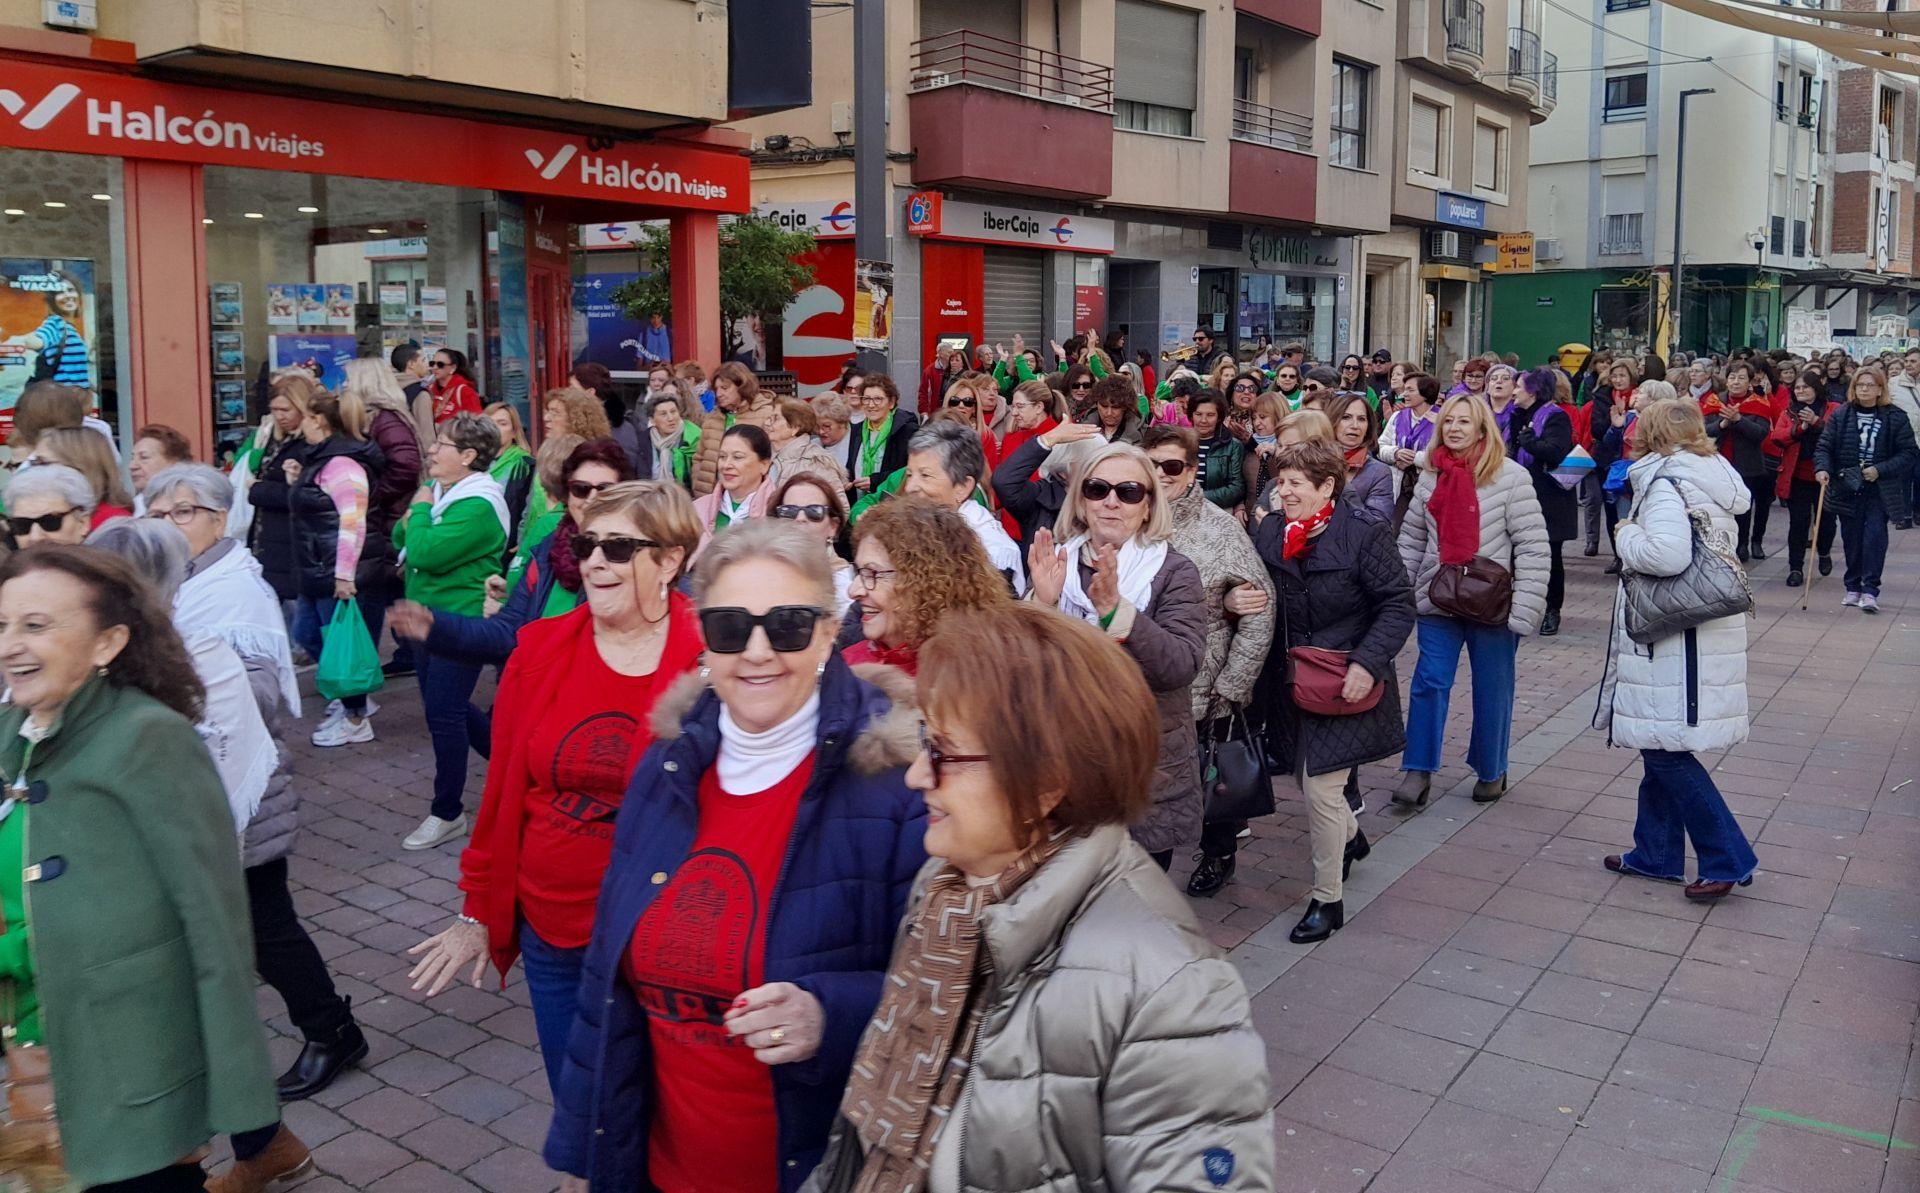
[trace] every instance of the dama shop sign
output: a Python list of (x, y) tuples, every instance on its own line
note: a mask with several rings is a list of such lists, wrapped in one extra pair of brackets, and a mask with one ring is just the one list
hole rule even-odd
[(748, 208), (749, 166), (744, 156), (665, 141), (617, 141), (433, 115), (169, 83), (132, 75), (0, 58), (0, 146), (398, 180), (418, 180), (421, 168), (420, 146), (430, 145), (436, 181), (469, 187), (583, 198), (616, 199), (665, 208), (744, 213)]
[(1306, 266), (1320, 268), (1338, 268), (1339, 250), (1337, 242), (1329, 238), (1287, 234), (1260, 228), (1250, 228), (1247, 233), (1246, 247), (1249, 260), (1255, 268), (1269, 268), (1289, 266)]
[(909, 198), (907, 211), (909, 233), (945, 240), (1108, 255), (1114, 251), (1114, 226), (1111, 220), (1004, 206), (957, 202), (933, 192), (919, 192)]

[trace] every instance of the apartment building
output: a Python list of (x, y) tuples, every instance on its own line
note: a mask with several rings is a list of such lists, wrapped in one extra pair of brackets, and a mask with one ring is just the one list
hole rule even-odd
[[(39, 363), (27, 338), (57, 317), (62, 343), (76, 336), (87, 348), (87, 382), (123, 438), (149, 420), (176, 425), (205, 452), (230, 447), (264, 415), (260, 380), (282, 366), (310, 364), (334, 385), (343, 362), (409, 341), (468, 355), (487, 395), (525, 405), (530, 392), (564, 382), (575, 355), (570, 297), (575, 227), (626, 219), (664, 219), (672, 228), (676, 296), (674, 355), (718, 362), (718, 219), (749, 209), (747, 143), (723, 121), (807, 102), (809, 10), (805, 0), (418, 0), (406, 5), (270, 5), (211, 0), (66, 5), (0, 0), (0, 383), (0, 427)], [(635, 70), (630, 49), (641, 37), (662, 69)]]

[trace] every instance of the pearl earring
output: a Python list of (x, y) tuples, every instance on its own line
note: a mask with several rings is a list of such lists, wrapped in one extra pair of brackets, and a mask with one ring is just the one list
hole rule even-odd
[(711, 674), (711, 670), (709, 666), (702, 665), (699, 669), (699, 676), (704, 681), (710, 680)]
[(816, 672), (816, 678), (822, 677), (827, 666), (827, 662), (823, 660), (817, 667)]

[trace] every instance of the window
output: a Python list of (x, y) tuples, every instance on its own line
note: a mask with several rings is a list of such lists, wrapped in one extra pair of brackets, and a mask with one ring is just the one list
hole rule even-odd
[(1411, 101), (1410, 129), (1408, 155), (1409, 172), (1430, 179), (1445, 180), (1447, 163), (1446, 146), (1449, 109), (1442, 105), (1416, 96)]
[(1114, 122), (1118, 129), (1185, 136), (1194, 136), (1193, 118), (1197, 103), (1197, 75), (1199, 56), (1199, 13), (1138, 0), (1117, 0), (1115, 12)]
[(1335, 58), (1334, 63), (1329, 159), (1332, 165), (1361, 169), (1369, 166), (1368, 128), (1370, 121), (1371, 67)]
[(1482, 121), (1476, 122), (1475, 133), (1473, 186), (1478, 190), (1501, 193), (1506, 191), (1508, 128)]
[(1638, 212), (1604, 216), (1599, 251), (1600, 255), (1629, 255), (1642, 253), (1643, 214)]
[(1898, 94), (1893, 88), (1881, 87), (1878, 93), (1877, 141), (1874, 152), (1889, 159), (1896, 157), (1895, 148), (1899, 143), (1898, 131)]
[(1790, 70), (1786, 64), (1778, 64), (1774, 86), (1774, 100), (1776, 119), (1782, 122), (1788, 122), (1791, 118), (1791, 111), (1788, 101)]
[(1815, 97), (1815, 81), (1812, 75), (1802, 71), (1798, 76), (1797, 122), (1802, 128), (1810, 128), (1814, 126), (1816, 114)]
[(1607, 0), (1606, 7), (1606, 12), (1619, 12), (1645, 8), (1649, 6), (1651, 0)]
[(1783, 255), (1785, 251), (1786, 239), (1786, 220), (1784, 216), (1775, 215), (1769, 218), (1768, 252), (1775, 255)]
[(1605, 82), (1603, 122), (1618, 122), (1644, 120), (1646, 115), (1648, 75), (1644, 72), (1609, 77)]
[(1797, 258), (1807, 257), (1807, 221), (1796, 219), (1793, 223), (1792, 255)]

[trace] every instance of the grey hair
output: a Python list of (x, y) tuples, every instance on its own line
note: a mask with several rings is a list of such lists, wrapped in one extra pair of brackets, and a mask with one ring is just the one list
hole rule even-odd
[(1641, 402), (1646, 403), (1663, 400), (1671, 400), (1677, 398), (1677, 391), (1671, 383), (1663, 380), (1642, 381), (1638, 387)]
[(150, 518), (118, 518), (107, 522), (87, 537), (84, 543), (124, 558), (153, 590), (162, 604), (169, 607), (186, 576), (192, 550), (184, 532), (166, 520)]
[(459, 451), (473, 450), (475, 455), (471, 470), (475, 472), (484, 472), (489, 468), (501, 450), (501, 438), (498, 427), (488, 416), (478, 414), (462, 413), (453, 417), (445, 426), (445, 436)]
[(658, 407), (663, 404), (672, 405), (685, 419), (685, 414), (681, 398), (677, 393), (663, 393), (647, 401), (646, 412), (649, 418)]
[(35, 464), (18, 472), (5, 491), (6, 504), (11, 507), (23, 497), (54, 496), (64, 499), (73, 508), (89, 512), (97, 508), (99, 500), (91, 484), (83, 474), (69, 466), (57, 464)]
[[(762, 559), (782, 564), (801, 574), (811, 591), (805, 599), (830, 612), (836, 607), (832, 564), (826, 545), (818, 538), (800, 530), (795, 522), (766, 518), (758, 518), (735, 523), (712, 538), (695, 563), (692, 588), (696, 604), (704, 608), (713, 585), (724, 571), (735, 564)], [(778, 599), (772, 603), (795, 603)]]
[(233, 486), (228, 477), (210, 465), (190, 462), (171, 466), (156, 474), (149, 480), (145, 495), (148, 505), (183, 488), (188, 490), (195, 504), (230, 513), (234, 499)]
[(812, 403), (816, 416), (822, 419), (829, 419), (843, 423), (851, 422), (851, 412), (845, 399), (836, 394), (828, 393), (815, 398)]
[(937, 455), (942, 469), (954, 485), (971, 478), (977, 487), (984, 483), (986, 462), (980, 436), (970, 428), (952, 422), (940, 421), (922, 425), (912, 436), (908, 445), (909, 454), (931, 452)]
[(1504, 364), (1492, 365), (1488, 370), (1486, 376), (1489, 382), (1497, 375), (1512, 377), (1517, 382), (1520, 373), (1514, 367)]

